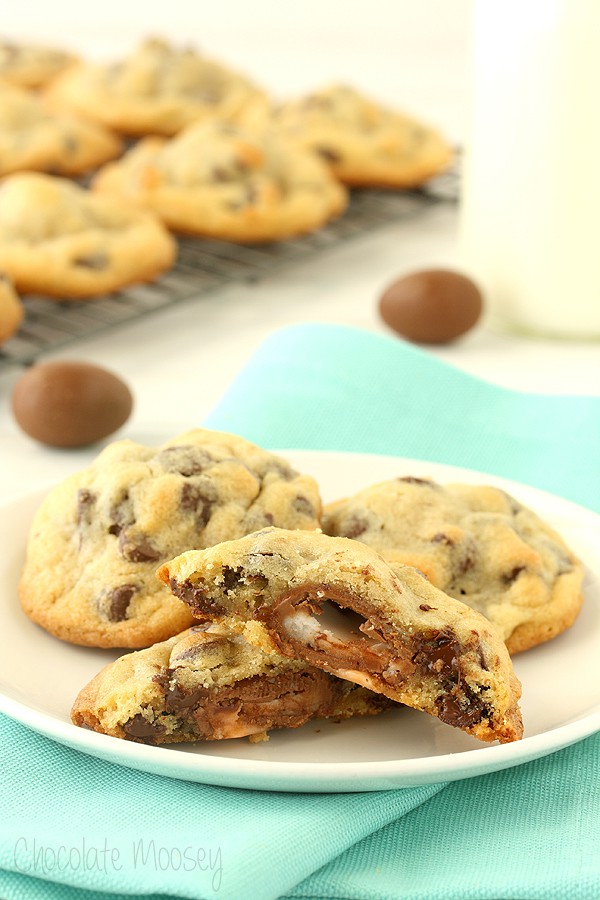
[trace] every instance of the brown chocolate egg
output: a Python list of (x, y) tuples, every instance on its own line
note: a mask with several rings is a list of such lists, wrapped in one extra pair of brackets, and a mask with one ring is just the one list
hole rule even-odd
[(126, 422), (132, 412), (133, 400), (130, 390), (120, 378), (103, 368), (83, 362), (73, 361), (55, 361), (36, 365), (26, 371), (15, 384), (12, 395), (12, 409), (16, 420), (25, 433), (39, 442), (53, 447), (70, 448), (87, 446), (111, 434)]
[(394, 281), (383, 293), (379, 301), (379, 312), (385, 323), (405, 338), (418, 343), (441, 344), (449, 342), (464, 334), (476, 324), (482, 312), (483, 302), (480, 290), (470, 278), (455, 271), (442, 269), (430, 269), (416, 272)]

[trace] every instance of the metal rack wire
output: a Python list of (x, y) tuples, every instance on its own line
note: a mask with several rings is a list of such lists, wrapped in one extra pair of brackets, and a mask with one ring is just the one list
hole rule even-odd
[(0, 370), (7, 365), (30, 365), (43, 353), (122, 325), (139, 317), (184, 301), (195, 300), (231, 283), (255, 281), (281, 270), (287, 265), (306, 259), (391, 223), (413, 218), (436, 203), (456, 201), (458, 194), (458, 176), (454, 170), (434, 180), (423, 190), (407, 191), (360, 190), (352, 192), (349, 207), (343, 216), (313, 234), (275, 244), (255, 247), (211, 240), (180, 238), (177, 264), (169, 272), (151, 284), (135, 286), (89, 302), (57, 301), (31, 296), (24, 298), (25, 316), (20, 331), (0, 347)]

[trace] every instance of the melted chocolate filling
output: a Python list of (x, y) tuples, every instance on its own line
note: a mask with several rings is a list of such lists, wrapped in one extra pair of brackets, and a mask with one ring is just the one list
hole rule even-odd
[[(374, 685), (391, 698), (401, 700), (400, 693), (408, 679), (435, 679), (443, 688), (435, 702), (439, 718), (446, 723), (460, 727), (471, 727), (490, 715), (489, 707), (467, 684), (461, 666), (461, 656), (464, 651), (452, 629), (413, 633), (409, 640), (403, 639), (378, 613), (367, 610), (361, 599), (327, 585), (302, 587), (290, 592), (273, 605), (260, 607), (256, 615), (266, 626), (281, 653), (288, 656), (299, 656), (334, 673), (345, 670), (361, 672), (370, 677)], [(338, 606), (351, 613), (350, 626), (340, 628), (338, 607), (338, 620), (331, 625), (326, 621), (330, 614), (327, 610)]]
[[(298, 727), (312, 717), (331, 715), (349, 688), (344, 683), (319, 670), (275, 673), (271, 676), (256, 675), (221, 688), (186, 688), (177, 682), (177, 669), (165, 669), (152, 679), (164, 689), (164, 714), (177, 716), (180, 721), (177, 731), (207, 740), (214, 740), (242, 736), (279, 727)], [(166, 730), (158, 717), (153, 723), (138, 714), (122, 725), (126, 734), (136, 740), (146, 743), (160, 743)]]

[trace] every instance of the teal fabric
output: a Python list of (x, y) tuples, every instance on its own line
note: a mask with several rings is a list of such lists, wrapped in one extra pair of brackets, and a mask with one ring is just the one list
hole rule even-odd
[[(340, 900), (486, 900), (543, 898), (595, 900), (600, 896), (600, 736), (594, 736), (552, 756), (507, 771), (447, 785), (366, 794), (290, 795), (189, 784), (120, 768), (53, 743), (4, 717), (0, 717), (0, 899), (5, 900), (76, 900), (138, 896), (264, 900), (280, 898), (334, 898)], [(266, 446), (363, 451), (417, 457), (491, 472), (545, 488), (600, 511), (600, 398), (548, 397), (512, 392), (479, 381), (402, 342), (338, 326), (301, 325), (275, 333), (261, 346), (204, 425), (236, 432)]]

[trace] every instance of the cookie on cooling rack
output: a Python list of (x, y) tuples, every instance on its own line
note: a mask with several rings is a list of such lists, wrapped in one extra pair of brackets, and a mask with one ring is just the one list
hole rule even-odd
[(76, 57), (70, 53), (61, 49), (25, 42), (15, 41), (4, 38), (0, 40), (0, 79), (25, 88), (39, 88), (47, 84), (61, 72), (66, 69), (76, 61)]
[(343, 538), (334, 538), (321, 533), (270, 528), (205, 550), (187, 552), (161, 566), (158, 575), (198, 616), (219, 622), (263, 649), (299, 659), (400, 702), (426, 712), (482, 740), (510, 742), (523, 736), (518, 701), (521, 690), (504, 643), (484, 616), (433, 587), (420, 572), (410, 567), (390, 567), (371, 547)]
[(22, 321), (24, 313), (23, 306), (10, 281), (0, 272), (0, 343), (2, 343), (14, 335), (18, 329)]
[(346, 499), (329, 504), (324, 512), (323, 528), (326, 533), (355, 539), (374, 548), (389, 561), (415, 566), (423, 572), (435, 586), (479, 611), (492, 622), (505, 641), (511, 654), (522, 651), (555, 637), (573, 623), (581, 607), (582, 566), (560, 536), (533, 512), (503, 491), (492, 486), (460, 484), (441, 485), (429, 479), (404, 477), (371, 486)]
[(9, 275), (18, 291), (68, 299), (83, 299), (105, 294), (133, 283), (152, 280), (174, 263), (177, 243), (152, 212), (135, 209), (113, 198), (96, 195), (68, 180), (39, 173), (20, 173), (5, 177), (0, 186), (0, 269)]
[(194, 623), (190, 609), (174, 597), (154, 575), (159, 564), (188, 548), (209, 546), (227, 539), (239, 537), (269, 523), (297, 529), (317, 529), (322, 506), (316, 481), (293, 470), (284, 460), (237, 436), (196, 428), (155, 449), (125, 440), (108, 445), (88, 468), (72, 476), (51, 491), (36, 514), (28, 541), (27, 557), (19, 587), (22, 608), (31, 619), (57, 637), (73, 643), (92, 646), (142, 648), (175, 635)]
[(122, 141), (102, 126), (77, 115), (54, 113), (37, 94), (8, 84), (0, 84), (0, 176), (19, 171), (32, 170), (72, 176), (79, 176), (118, 156), (122, 149)]
[(274, 241), (315, 230), (343, 211), (347, 202), (346, 191), (331, 174), (325, 164), (304, 149), (288, 145), (273, 134), (253, 133), (239, 126), (224, 122), (207, 122), (191, 126), (169, 141), (161, 138), (146, 138), (120, 160), (103, 168), (95, 177), (92, 187), (101, 193), (114, 194), (153, 209), (169, 227), (178, 232), (246, 243)]
[(142, 743), (161, 744), (188, 741), (218, 740), (247, 737), (254, 741), (265, 739), (271, 728), (295, 728), (316, 717), (344, 718), (376, 714), (394, 705), (385, 698), (299, 661), (257, 649), (240, 636), (213, 625), (191, 627), (181, 634), (147, 649), (128, 654), (105, 667), (78, 695), (72, 710), (73, 724), (116, 737)]
[(408, 116), (377, 103), (350, 86), (340, 84), (322, 89), (297, 100), (291, 100), (277, 107), (271, 114), (274, 125), (303, 146), (317, 152), (330, 166), (336, 177), (350, 186), (367, 187), (412, 188), (422, 184), (448, 167), (452, 156), (450, 145), (437, 131)]
[(245, 77), (189, 47), (175, 47), (160, 39), (149, 39), (144, 42), (128, 57), (116, 63), (102, 65), (83, 62), (67, 71), (53, 82), (48, 95), (55, 104), (80, 112), (107, 126), (127, 135), (138, 136), (150, 134), (173, 135), (192, 122), (208, 118), (235, 119), (243, 115), (247, 104), (262, 103), (263, 93)]

